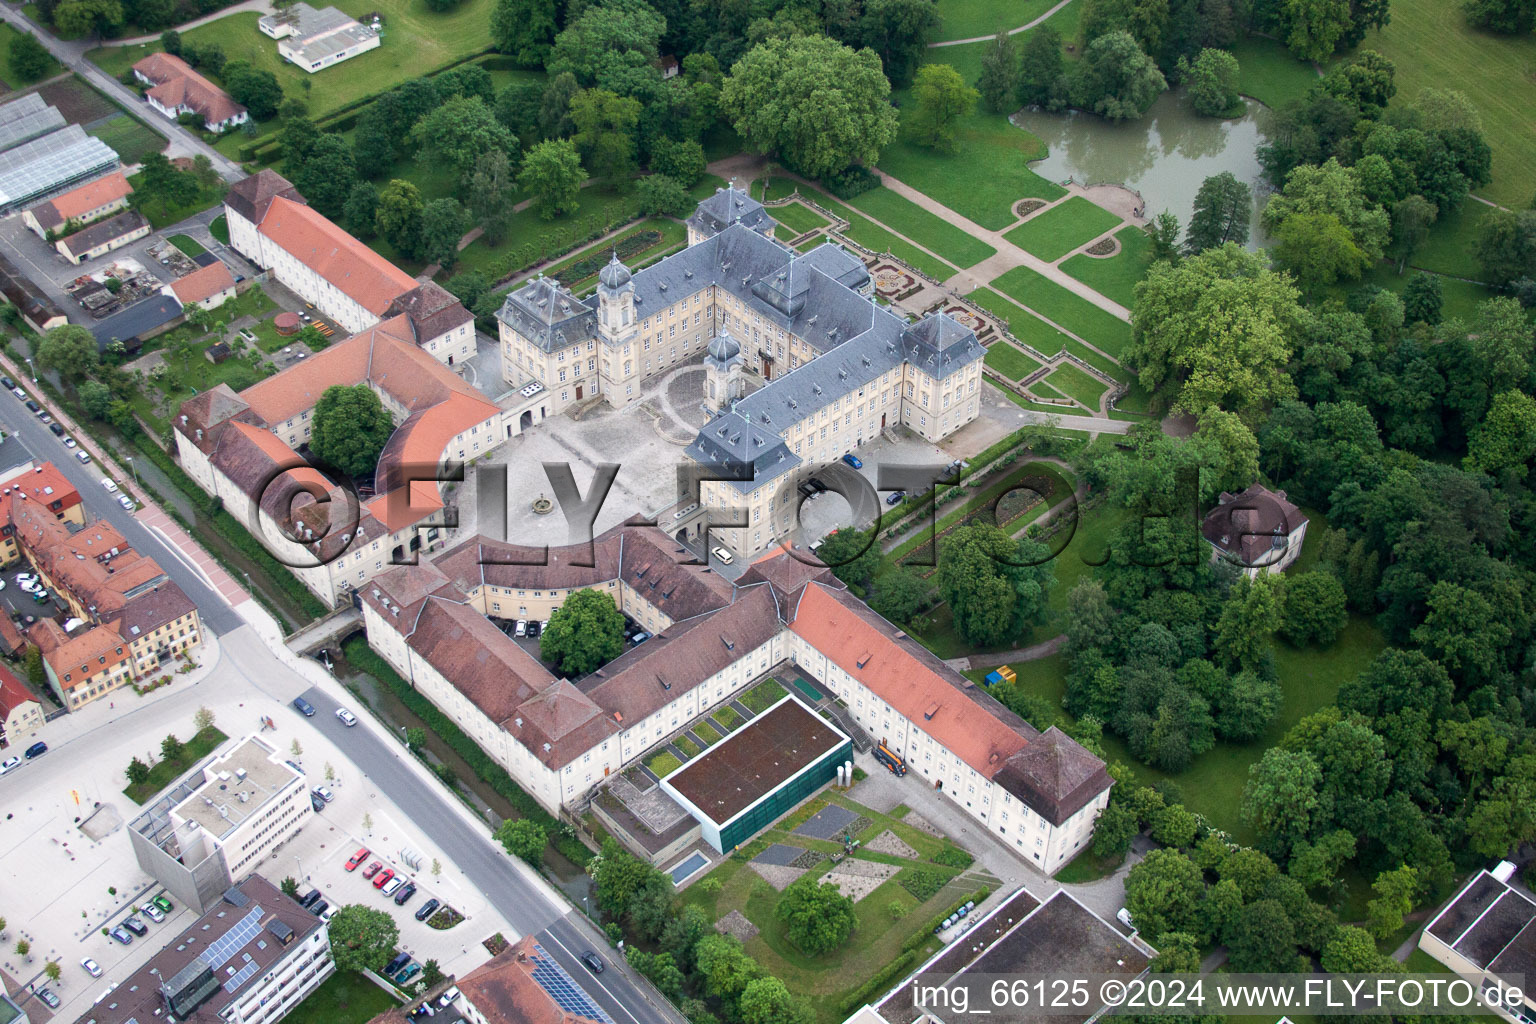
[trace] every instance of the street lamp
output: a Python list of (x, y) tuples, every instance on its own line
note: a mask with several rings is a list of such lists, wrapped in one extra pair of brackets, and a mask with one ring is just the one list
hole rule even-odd
[(141, 485), (137, 474), (136, 467), (132, 456), (127, 456), (126, 458), (134, 477), (136, 484)]
[(32, 376), (31, 378), (33, 383), (37, 383), (38, 379), (33, 362), (32, 357), (29, 356), (25, 358)]
[(296, 853), (294, 856), (296, 864), (298, 868), (299, 876), (301, 879), (305, 878), (300, 857)]

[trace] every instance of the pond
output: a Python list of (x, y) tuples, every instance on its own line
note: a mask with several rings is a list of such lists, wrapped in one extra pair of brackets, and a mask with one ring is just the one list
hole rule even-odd
[(1205, 178), (1228, 170), (1255, 190), (1252, 246), (1258, 245), (1257, 214), (1267, 191), (1255, 150), (1262, 140), (1261, 121), (1269, 115), (1263, 105), (1250, 100), (1244, 117), (1225, 120), (1196, 115), (1181, 90), (1164, 92), (1141, 120), (1113, 123), (1089, 113), (1052, 114), (1032, 107), (1013, 115), (1013, 123), (1039, 137), (1050, 149), (1047, 157), (1030, 165), (1034, 171), (1051, 180), (1064, 183), (1068, 178), (1079, 184), (1119, 184), (1139, 192), (1145, 200), (1148, 217), (1167, 209), (1185, 226), (1189, 221), (1196, 193)]

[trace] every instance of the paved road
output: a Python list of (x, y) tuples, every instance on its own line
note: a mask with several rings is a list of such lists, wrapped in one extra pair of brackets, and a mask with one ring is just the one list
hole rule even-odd
[[(124, 510), (99, 482), (104, 474), (98, 462), (84, 465), (10, 391), (0, 393), (0, 424), (22, 441), (38, 461), (52, 461), (79, 491), (86, 508), (92, 517), (107, 520), (140, 552), (155, 559), (196, 605), (205, 626), (220, 637), (246, 624), (191, 565), (186, 554), (165, 544), (162, 539), (139, 522), (134, 514)], [(18, 381), (41, 399), (41, 395), (29, 381)]]
[(123, 107), (131, 114), (168, 140), (169, 146), (168, 157), (207, 155), (221, 175), (231, 183), (246, 177), (239, 165), (184, 129), (150, 109), (141, 97), (85, 59), (85, 54), (92, 45), (83, 41), (63, 41), (26, 19), (20, 9), (7, 4), (0, 4), (0, 17), (18, 29), (34, 35), (67, 68), (76, 72)]
[[(634, 983), (616, 964), (603, 939), (577, 912), (550, 902), (482, 831), (474, 827), (403, 761), (400, 748), (386, 743), (371, 728), (346, 728), (333, 715), (338, 705), (326, 691), (315, 686), (302, 695), (318, 709), (317, 724), (332, 742), (399, 806), (409, 811), (415, 824), (427, 832), (520, 934), (531, 935), (621, 1024), (672, 1024), (677, 1018), (646, 999), (642, 986)], [(593, 976), (577, 958), (581, 951), (598, 949), (611, 966), (600, 976)]]

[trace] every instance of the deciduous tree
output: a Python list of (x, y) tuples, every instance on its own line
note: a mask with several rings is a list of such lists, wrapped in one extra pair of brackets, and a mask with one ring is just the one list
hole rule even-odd
[(1007, 113), (1015, 109), (1020, 82), (1020, 57), (1011, 35), (1006, 32), (999, 32), (982, 58), (981, 73), (976, 86), (981, 100), (988, 110), (995, 113)]
[(926, 64), (917, 71), (913, 88), (915, 105), (908, 116), (907, 129), (918, 144), (951, 153), (958, 146), (958, 122), (973, 112), (978, 98), (978, 91), (965, 84), (955, 68), (942, 64)]
[(509, 854), (535, 866), (539, 864), (543, 852), (548, 843), (548, 836), (543, 826), (528, 818), (506, 820), (495, 830), (495, 837)]
[(498, 0), (492, 10), (490, 28), (491, 40), (497, 51), (509, 56), (517, 63), (526, 68), (541, 68), (550, 51), (557, 29), (557, 5), (555, 0)]
[(310, 448), (318, 456), (352, 477), (372, 472), (394, 428), (388, 412), (384, 409), (377, 394), (365, 384), (351, 386), (333, 385), (323, 392), (314, 409)]
[(574, 144), (566, 139), (551, 139), (540, 143), (527, 153), (517, 179), (520, 188), (532, 193), (535, 207), (543, 219), (550, 220), (561, 214), (577, 210), (579, 190), (586, 174)]
[(1180, 59), (1180, 67), (1191, 102), (1196, 112), (1202, 115), (1215, 117), (1230, 116), (1241, 109), (1241, 98), (1238, 92), (1239, 67), (1237, 59), (1226, 49), (1205, 48), (1191, 64)]
[(411, 131), (410, 140), (417, 148), (417, 158), (425, 163), (444, 163), (461, 176), (468, 175), (482, 155), (495, 150), (511, 153), (516, 143), (515, 138), (495, 116), (481, 96), (460, 96), (451, 98), (421, 118)]
[(543, 659), (557, 663), (564, 674), (573, 678), (585, 675), (622, 654), (624, 618), (609, 595), (599, 590), (587, 588), (571, 593), (563, 605), (553, 613), (540, 638), (540, 652)]
[(77, 325), (67, 324), (49, 330), (36, 342), (35, 353), (37, 365), (42, 368), (56, 371), (64, 380), (74, 382), (94, 373), (99, 363), (99, 351), (94, 337), (88, 329)]
[(785, 922), (787, 937), (805, 953), (815, 956), (830, 952), (844, 944), (852, 933), (855, 917), (853, 901), (841, 893), (836, 884), (818, 883), (809, 877), (788, 887), (781, 897), (775, 910), (776, 917)]
[(355, 972), (365, 970), (380, 972), (388, 962), (399, 940), (398, 927), (390, 913), (363, 905), (354, 904), (344, 906), (337, 910), (329, 924), (331, 950), (338, 970)]

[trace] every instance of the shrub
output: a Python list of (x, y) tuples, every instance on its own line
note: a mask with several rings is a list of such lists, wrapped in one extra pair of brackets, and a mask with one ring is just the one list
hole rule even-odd
[(858, 165), (851, 165), (840, 172), (822, 179), (821, 184), (837, 198), (848, 200), (880, 186), (880, 179), (866, 168)]
[(957, 847), (950, 846), (941, 850), (931, 858), (932, 862), (945, 866), (963, 869), (969, 867), (975, 859), (967, 852)]

